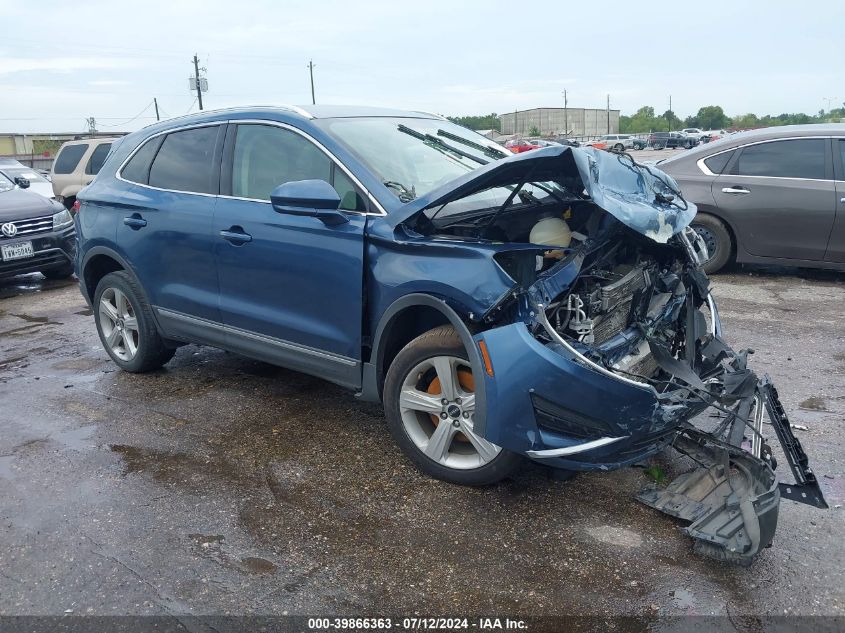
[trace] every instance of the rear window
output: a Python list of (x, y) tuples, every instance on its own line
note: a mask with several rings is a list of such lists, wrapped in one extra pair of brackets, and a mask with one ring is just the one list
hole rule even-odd
[(722, 173), (732, 157), (735, 150), (731, 150), (718, 154), (712, 156), (704, 160), (703, 162), (712, 173), (718, 175)]
[(793, 178), (825, 179), (825, 139), (789, 139), (747, 146), (743, 149), (733, 170), (736, 175)]
[(87, 150), (90, 145), (83, 143), (81, 144), (67, 145), (61, 149), (59, 154), (56, 158), (54, 163), (53, 172), (57, 174), (68, 174), (73, 173), (80, 160)]
[(214, 154), (219, 126), (214, 126), (185, 130), (168, 134), (156, 156), (149, 173), (149, 186), (179, 191), (214, 194), (218, 193), (218, 189), (214, 166)]
[(104, 163), (111, 148), (111, 143), (104, 143), (97, 146), (93, 152), (85, 168), (85, 173), (94, 175), (98, 174)]

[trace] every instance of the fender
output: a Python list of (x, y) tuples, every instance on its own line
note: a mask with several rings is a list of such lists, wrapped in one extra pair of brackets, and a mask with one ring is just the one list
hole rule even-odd
[[(378, 369), (382, 363), (384, 355), (384, 335), (395, 319), (402, 311), (412, 307), (425, 306), (436, 310), (446, 317), (458, 334), (466, 350), (475, 376), (482, 376), (484, 372), (481, 358), (472, 334), (458, 314), (442, 299), (424, 293), (412, 293), (399, 298), (386, 309), (380, 319), (373, 340), (373, 346), (370, 361), (363, 364), (362, 388), (357, 397), (365, 401), (374, 402), (381, 402), (381, 391), (378, 379)], [(476, 398), (475, 429), (483, 438), (486, 422), (486, 404), (484, 380), (476, 380)]]
[[(127, 260), (115, 251), (109, 247), (100, 245), (92, 247), (86, 251), (79, 264), (78, 271), (80, 290), (82, 294), (89, 306), (93, 307), (93, 294), (89, 296), (85, 281), (84, 271), (92, 258), (99, 255), (104, 255), (116, 261), (128, 274), (132, 276), (143, 294), (142, 299), (148, 304), (150, 304), (149, 299), (143, 286), (133, 268)], [(163, 333), (154, 310), (152, 310), (153, 316), (157, 330), (161, 333)]]

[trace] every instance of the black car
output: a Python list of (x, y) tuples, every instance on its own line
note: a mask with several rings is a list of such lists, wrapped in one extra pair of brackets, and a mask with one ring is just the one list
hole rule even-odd
[(29, 181), (17, 177), (14, 182), (0, 173), (0, 278), (26, 273), (39, 272), (49, 279), (65, 278), (72, 275), (76, 244), (75, 229), (72, 214), (58, 202), (26, 190), (29, 186)]
[(648, 145), (653, 148), (659, 150), (667, 148), (681, 148), (690, 149), (698, 144), (698, 140), (677, 132), (654, 132), (648, 136)]

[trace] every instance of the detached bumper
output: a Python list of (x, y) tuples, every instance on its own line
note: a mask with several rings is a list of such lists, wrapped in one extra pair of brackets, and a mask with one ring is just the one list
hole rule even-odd
[(648, 385), (600, 371), (561, 346), (542, 344), (533, 337), (522, 322), (486, 331), (476, 336), (476, 342), (484, 341), (490, 359), (493, 376), (485, 375), (487, 413), (481, 433), (489, 441), (552, 466), (572, 470), (608, 470), (629, 465), (659, 451), (673, 440), (680, 423), (704, 409), (707, 405), (692, 401), (687, 404), (667, 406), (659, 402), (656, 391)]

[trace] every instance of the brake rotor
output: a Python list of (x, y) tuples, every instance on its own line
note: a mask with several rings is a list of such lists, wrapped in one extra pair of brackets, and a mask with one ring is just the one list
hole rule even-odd
[[(458, 383), (465, 392), (474, 392), (474, 379), (471, 370), (461, 368), (457, 370)], [(430, 394), (438, 394), (442, 393), (441, 384), (439, 379), (436, 375), (429, 385), (426, 391)], [(469, 442), (468, 438), (461, 432), (458, 432), (455, 437), (456, 441)], [(430, 414), (431, 421), (436, 428), (441, 421), (437, 415)]]

